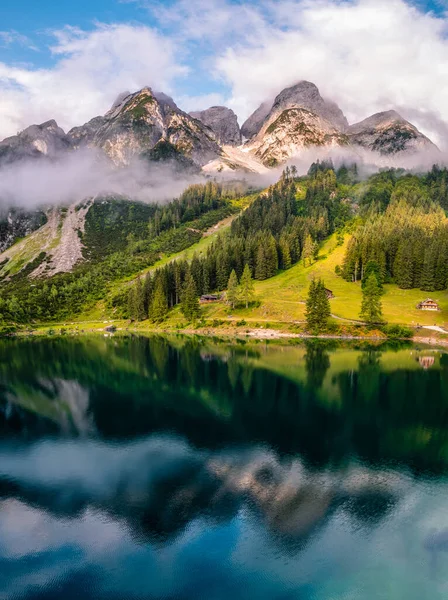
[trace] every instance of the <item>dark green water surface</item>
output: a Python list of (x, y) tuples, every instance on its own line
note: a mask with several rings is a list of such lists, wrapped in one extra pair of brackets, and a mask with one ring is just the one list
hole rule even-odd
[(345, 345), (218, 342), (208, 338), (114, 337), (5, 340), (0, 342), (0, 599), (297, 600), (448, 599), (448, 353), (428, 348)]

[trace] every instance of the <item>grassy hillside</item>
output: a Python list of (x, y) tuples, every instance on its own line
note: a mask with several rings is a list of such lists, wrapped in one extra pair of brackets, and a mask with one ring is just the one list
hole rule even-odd
[[(295, 178), (287, 168), (278, 183), (259, 194), (243, 196), (236, 190), (229, 193), (213, 182), (188, 188), (179, 199), (162, 206), (149, 206), (121, 201), (94, 203), (81, 227), (84, 257), (89, 254), (90, 261), (83, 261), (70, 273), (59, 274), (47, 281), (35, 278), (32, 285), (23, 276), (6, 279), (2, 305), (6, 321), (23, 324), (47, 322), (90, 322), (121, 321), (119, 326), (137, 329), (184, 329), (198, 326), (219, 329), (236, 327), (271, 328), (305, 331), (305, 304), (313, 278), (322, 279), (334, 296), (330, 303), (333, 322), (326, 332), (361, 335), (372, 332), (360, 320), (362, 296), (361, 284), (349, 281), (375, 264), (380, 282), (398, 281), (400, 286), (386, 282), (381, 300), (384, 320), (390, 324), (448, 327), (448, 221), (433, 181), (396, 172), (382, 173), (372, 177), (364, 184), (356, 183), (356, 169), (335, 172), (329, 165), (316, 163), (306, 178)], [(247, 308), (242, 304), (231, 310), (224, 300), (202, 305), (199, 316), (196, 304), (192, 312), (188, 308), (185, 291), (189, 282), (193, 304), (196, 296), (224, 290), (230, 276), (239, 278), (248, 269), (254, 279), (254, 299)], [(23, 247), (17, 243), (3, 269), (23, 267), (23, 251), (37, 251), (36, 242), (43, 231), (34, 234)], [(62, 234), (71, 211), (67, 216), (60, 215), (45, 226), (51, 231), (46, 249), (57, 239), (62, 222)], [(428, 296), (438, 301), (441, 311), (424, 313), (415, 306)], [(441, 174), (431, 173), (437, 184)]]
[[(331, 301), (331, 310), (335, 318), (347, 322), (359, 320), (362, 295), (360, 283), (349, 283), (335, 273), (335, 267), (341, 264), (350, 236), (346, 234), (343, 245), (337, 245), (336, 235), (329, 238), (320, 249), (318, 260), (305, 268), (301, 262), (265, 281), (255, 281), (255, 302), (247, 309), (242, 306), (231, 311), (225, 302), (202, 305), (202, 316), (208, 321), (222, 320), (231, 322), (244, 320), (250, 325), (268, 325), (275, 327), (287, 323), (299, 323), (305, 321), (305, 303), (310, 282), (313, 277), (323, 277), (327, 288), (331, 289), (335, 296)], [(418, 324), (448, 327), (448, 291), (426, 293), (419, 290), (403, 290), (392, 284), (387, 284), (382, 300), (384, 316), (387, 322), (414, 326)], [(153, 271), (171, 261), (183, 258), (191, 259), (194, 253), (203, 254), (219, 233), (224, 233), (229, 227), (232, 219), (226, 219), (215, 231), (204, 237), (185, 251), (164, 257), (147, 270)], [(80, 316), (77, 321), (114, 319), (113, 311), (106, 308), (106, 302), (101, 302), (91, 311)], [(417, 303), (429, 295), (439, 303), (441, 310), (435, 313), (421, 311), (416, 308)], [(163, 328), (175, 327), (186, 322), (177, 307), (162, 325)], [(111, 293), (115, 293), (127, 286), (134, 277), (130, 277), (115, 284)], [(154, 325), (144, 321), (139, 327), (143, 328)]]
[[(305, 267), (300, 263), (270, 279), (260, 282), (255, 282), (255, 289), (258, 306), (249, 309), (239, 308), (232, 312), (235, 318), (253, 321), (303, 321), (305, 317), (305, 303), (310, 282), (313, 277), (320, 277), (324, 279), (327, 288), (331, 289), (336, 297), (331, 300), (332, 314), (343, 319), (354, 320), (359, 319), (362, 295), (360, 283), (350, 283), (335, 274), (335, 266), (341, 264), (349, 238), (347, 235), (342, 246), (336, 246), (336, 237), (332, 236), (323, 246), (319, 254), (319, 259), (311, 266)], [(382, 299), (384, 317), (390, 323), (397, 323), (411, 325), (437, 325), (442, 326), (448, 324), (448, 291), (426, 293), (419, 290), (402, 290), (393, 284), (385, 285), (385, 294)], [(417, 303), (429, 295), (440, 304), (441, 311), (433, 313), (416, 310)], [(228, 314), (228, 307), (221, 303), (204, 307), (204, 313), (209, 318), (225, 318)]]

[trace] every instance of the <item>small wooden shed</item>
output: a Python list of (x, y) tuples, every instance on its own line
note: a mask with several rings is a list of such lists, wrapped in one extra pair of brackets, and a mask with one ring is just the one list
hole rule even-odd
[(437, 302), (433, 300), (428, 298), (428, 299), (422, 301), (417, 305), (417, 309), (427, 311), (436, 311), (440, 310), (439, 306)]
[(325, 288), (325, 292), (326, 292), (327, 299), (331, 299), (335, 298), (334, 293), (329, 289)]
[(220, 300), (221, 300), (221, 295), (217, 294), (204, 294), (206, 295), (202, 295), (200, 298), (201, 303), (207, 303), (216, 302)]

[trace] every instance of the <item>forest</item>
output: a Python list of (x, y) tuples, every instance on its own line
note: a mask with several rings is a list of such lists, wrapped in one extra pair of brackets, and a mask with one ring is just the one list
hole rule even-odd
[(223, 186), (214, 182), (209, 182), (203, 185), (191, 185), (179, 198), (164, 206), (148, 205), (121, 198), (99, 198), (87, 213), (85, 230), (82, 236), (85, 260), (70, 273), (59, 273), (50, 278), (30, 278), (29, 274), (46, 257), (43, 252), (31, 263), (12, 277), (1, 282), (0, 297), (0, 319), (5, 323), (29, 323), (65, 319), (80, 312), (87, 307), (104, 298), (113, 282), (134, 274), (154, 264), (162, 254), (169, 254), (182, 251), (201, 239), (203, 231), (236, 211), (230, 200), (240, 197), (243, 190), (238, 186)]
[[(3, 321), (23, 323), (66, 318), (107, 297), (107, 306), (116, 317), (160, 321), (179, 303), (188, 321), (199, 316), (199, 296), (206, 294), (227, 292), (230, 305), (235, 306), (237, 289), (245, 288), (242, 300), (247, 305), (253, 298), (253, 280), (266, 280), (300, 262), (306, 266), (317, 260), (320, 246), (333, 233), (339, 245), (347, 235), (350, 239), (343, 263), (336, 266), (336, 272), (346, 280), (355, 283), (361, 281), (377, 295), (381, 294), (383, 284), (396, 283), (401, 289), (444, 290), (448, 285), (448, 170), (437, 166), (427, 173), (417, 174), (395, 169), (387, 169), (366, 177), (355, 164), (336, 167), (330, 162), (317, 162), (311, 166), (306, 176), (299, 177), (294, 167), (287, 167), (277, 183), (260, 192), (225, 232), (219, 235), (203, 254), (195, 254), (190, 261), (181, 257), (141, 278), (138, 273), (154, 264), (160, 256), (182, 251), (200, 240), (206, 229), (239, 209), (231, 202), (243, 194), (241, 189), (228, 189), (214, 182), (189, 187), (180, 198), (164, 206), (119, 205), (120, 218), (112, 218), (105, 204), (95, 205), (86, 223), (85, 237), (88, 262), (84, 262), (71, 273), (60, 274), (48, 279), (30, 281), (22, 271), (3, 284), (0, 294), (0, 313)], [(113, 282), (134, 275), (134, 283), (108, 294)], [(379, 300), (376, 307), (370, 306), (370, 316), (380, 313)]]
[(445, 211), (448, 206), (447, 197), (447, 170), (434, 167), (428, 175), (420, 176), (407, 174), (403, 175), (393, 171), (381, 173), (371, 178), (368, 191), (363, 200), (363, 220), (353, 233), (342, 267), (341, 274), (349, 281), (363, 280), (365, 267), (371, 260), (379, 266), (380, 283), (395, 283), (402, 289), (418, 288), (427, 291), (445, 290), (448, 285), (448, 222)]

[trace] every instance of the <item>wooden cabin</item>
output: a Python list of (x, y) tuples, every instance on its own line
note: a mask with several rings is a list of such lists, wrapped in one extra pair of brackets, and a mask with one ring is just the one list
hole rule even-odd
[(326, 292), (327, 299), (331, 299), (335, 298), (334, 293), (329, 289), (325, 288), (325, 292)]
[(440, 310), (439, 306), (437, 302), (431, 299), (427, 299), (417, 304), (417, 309), (421, 310), (430, 311), (436, 311)]
[(216, 302), (220, 300), (221, 300), (221, 295), (217, 294), (205, 294), (200, 297), (200, 302), (203, 303), (207, 303)]

